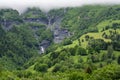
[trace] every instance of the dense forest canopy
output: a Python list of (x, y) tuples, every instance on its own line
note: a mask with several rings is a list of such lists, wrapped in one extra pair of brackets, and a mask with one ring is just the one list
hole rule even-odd
[(60, 80), (119, 80), (120, 78), (120, 21), (120, 5), (104, 6), (106, 5), (86, 5), (86, 6), (70, 8), (53, 9), (46, 13), (38, 8), (28, 8), (24, 13), (20, 14), (17, 10), (9, 9), (1, 9), (0, 12), (0, 79), (3, 80)]

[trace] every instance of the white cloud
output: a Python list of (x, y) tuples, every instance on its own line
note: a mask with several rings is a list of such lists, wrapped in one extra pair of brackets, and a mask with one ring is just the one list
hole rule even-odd
[(67, 7), (72, 7), (81, 6), (87, 4), (119, 4), (120, 2), (120, 0), (0, 0), (0, 8), (7, 8), (5, 7), (10, 8), (16, 9), (20, 12), (24, 11), (27, 7), (38, 7), (47, 11), (54, 8)]

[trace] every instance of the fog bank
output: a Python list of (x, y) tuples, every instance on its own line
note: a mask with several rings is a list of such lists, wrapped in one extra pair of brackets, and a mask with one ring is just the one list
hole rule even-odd
[(50, 11), (48, 10), (56, 8), (69, 7), (75, 7), (84, 5), (93, 4), (120, 4), (120, 0), (0, 0), (0, 8), (12, 8), (17, 10), (21, 13), (27, 9), (25, 8), (32, 7), (38, 7), (43, 10), (46, 11)]

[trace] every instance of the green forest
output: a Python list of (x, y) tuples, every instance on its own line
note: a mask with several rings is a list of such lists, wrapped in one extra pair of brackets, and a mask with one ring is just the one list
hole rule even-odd
[(72, 7), (67, 8), (53, 9), (48, 12), (45, 12), (35, 7), (27, 9), (24, 13), (20, 14), (17, 10), (11, 9), (0, 9), (0, 80), (120, 80), (120, 5), (84, 5), (86, 6), (72, 8)]

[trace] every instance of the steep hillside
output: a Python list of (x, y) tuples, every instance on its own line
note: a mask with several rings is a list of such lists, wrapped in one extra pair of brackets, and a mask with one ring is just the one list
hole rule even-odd
[(10, 9), (1, 9), (0, 12), (0, 79), (3, 80), (120, 80), (120, 75), (119, 77), (120, 72), (119, 67), (120, 69), (120, 5), (107, 6), (103, 5), (87, 5), (85, 6), (72, 8), (58, 9), (51, 10), (46, 13), (42, 11), (38, 8), (28, 8), (24, 13), (20, 15), (16, 10)]
[(119, 6), (105, 6), (98, 5), (94, 6), (84, 6), (80, 8), (70, 8), (66, 14), (63, 20), (62, 21), (62, 27), (68, 28), (69, 30), (73, 32), (75, 36), (73, 36), (78, 38), (79, 37), (83, 34), (87, 32), (96, 32), (98, 31), (97, 27), (98, 29), (97, 25), (101, 22), (107, 20), (111, 20), (111, 22), (115, 20), (116, 21), (120, 19), (119, 13), (120, 9), (119, 11)]
[[(20, 15), (18, 12), (18, 11), (11, 9), (1, 9), (0, 12), (0, 20), (1, 34), (4, 34), (2, 35), (1, 36), (1, 44), (0, 48), (1, 48), (0, 52), (1, 60), (0, 60), (2, 64), (1, 65), (5, 67), (7, 69), (17, 69), (17, 67), (15, 66), (23, 67), (23, 64), (27, 62), (31, 58), (42, 53), (45, 53), (47, 48), (53, 44), (55, 43), (59, 43), (63, 41), (64, 39), (68, 34), (68, 33), (67, 29), (61, 29), (61, 21), (64, 15), (64, 9), (55, 10), (51, 10), (51, 11), (47, 13), (43, 12), (38, 8), (28, 8), (24, 13)], [(7, 63), (11, 63), (11, 65), (8, 65), (7, 67)], [(8, 62), (4, 63), (5, 60), (8, 60)], [(57, 34), (55, 33), (58, 31), (59, 31)], [(16, 61), (17, 57), (19, 57), (18, 60), (17, 59)], [(67, 34), (66, 32), (67, 30)], [(2, 37), (3, 36), (5, 37)]]

